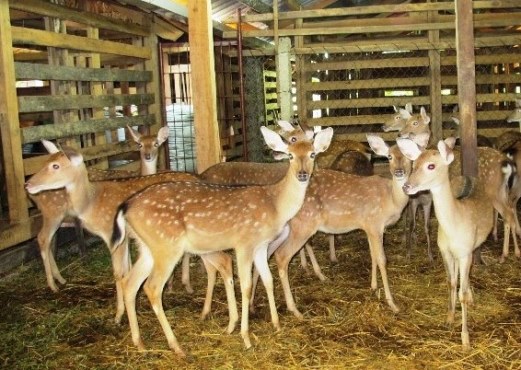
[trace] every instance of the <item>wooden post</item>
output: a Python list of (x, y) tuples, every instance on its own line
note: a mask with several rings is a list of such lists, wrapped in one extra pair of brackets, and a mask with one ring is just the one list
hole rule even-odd
[(218, 163), (221, 157), (221, 149), (218, 128), (217, 116), (215, 70), (213, 44), (211, 2), (206, 0), (193, 0), (188, 3), (189, 15), (189, 34), (192, 83), (193, 97), (195, 138), (197, 158), (197, 171), (201, 173), (212, 165)]
[(18, 102), (16, 92), (16, 83), (10, 21), (9, 0), (0, 0), (0, 41), (2, 46), (0, 50), (0, 98), (0, 127), (2, 134), (2, 141), (9, 212), (9, 220), (12, 225), (28, 218), (28, 212), (26, 198), (26, 194), (24, 188), (24, 168), (22, 159), (21, 140), (21, 132), (19, 127), (18, 108)]
[[(307, 107), (306, 109), (307, 101), (306, 99), (307, 95), (305, 90), (306, 88), (307, 76), (307, 72), (305, 72), (305, 64), (306, 56), (301, 54), (296, 56), (296, 74), (297, 96), (297, 109), (299, 121), (307, 126)], [(300, 48), (304, 47), (304, 36), (295, 36), (295, 47)], [(303, 19), (297, 19), (295, 23), (295, 28), (302, 28), (303, 23)]]
[(291, 43), (291, 39), (287, 37), (281, 37), (279, 40), (276, 58), (277, 71), (277, 94), (279, 106), (281, 110), (280, 118), (283, 120), (290, 121), (293, 116), (293, 109), (291, 95), (292, 82), (291, 75), (292, 74), (290, 57)]
[(457, 58), (458, 82), (458, 96), (460, 115), (462, 155), (462, 174), (468, 176), (477, 176), (478, 172), (477, 149), (476, 98), (475, 73), (474, 37), (473, 24), (473, 13), (472, 0), (456, 0), (455, 4), (456, 8), (456, 36)]
[[(428, 54), (429, 58), (430, 76), (431, 81), (430, 86), (430, 95), (431, 107), (430, 111), (431, 115), (431, 128), (432, 132), (431, 143), (436, 143), (443, 138), (442, 102), (441, 95), (441, 62), (440, 51), (437, 49), (429, 49)], [(428, 31), (428, 39), (432, 44), (437, 45), (439, 41), (439, 30), (432, 30)], [(437, 11), (428, 12), (427, 18), (431, 22), (436, 22)]]

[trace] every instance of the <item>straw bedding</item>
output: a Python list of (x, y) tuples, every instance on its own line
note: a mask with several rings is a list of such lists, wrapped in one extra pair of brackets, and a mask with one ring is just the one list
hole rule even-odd
[[(85, 257), (67, 256), (58, 261), (68, 282), (57, 294), (47, 288), (41, 261), (33, 261), (0, 280), (0, 367), (12, 369), (171, 369), (175, 368), (198, 369), (337, 369), (350, 368), (373, 369), (429, 369), (450, 368), (521, 369), (521, 262), (513, 257), (499, 265), (500, 244), (490, 240), (485, 243), (484, 258), (487, 265), (474, 266), (471, 278), (475, 303), (470, 309), (469, 324), (472, 350), (462, 353), (460, 342), (460, 311), (452, 328), (445, 323), (448, 296), (444, 270), (439, 253), (433, 265), (428, 262), (424, 237), (421, 232), (411, 260), (405, 259), (401, 222), (386, 232), (385, 245), (392, 293), (402, 312), (394, 315), (385, 302), (383, 291), (371, 292), (370, 287), (370, 258), (365, 235), (359, 231), (337, 237), (339, 263), (333, 264), (328, 261), (326, 237), (319, 235), (313, 241), (318, 259), (328, 280), (321, 282), (311, 273), (303, 272), (296, 257), (290, 266), (290, 280), (299, 308), (306, 318), (300, 321), (286, 311), (283, 295), (274, 264), (272, 268), (282, 329), (279, 333), (272, 330), (264, 289), (259, 286), (256, 312), (250, 318), (253, 348), (246, 351), (237, 329), (231, 336), (225, 333), (228, 318), (224, 290), (221, 280), (216, 288), (212, 315), (205, 322), (199, 319), (207, 280), (197, 259), (193, 259), (191, 271), (195, 293), (189, 295), (181, 287), (178, 268), (173, 292), (164, 292), (164, 306), (174, 331), (189, 357), (181, 359), (168, 350), (164, 335), (144, 294), (140, 292), (137, 310), (146, 351), (140, 353), (132, 344), (126, 317), (120, 326), (114, 325), (115, 293), (108, 253), (100, 241), (91, 247)], [(240, 291), (236, 281), (237, 298), (240, 302)]]

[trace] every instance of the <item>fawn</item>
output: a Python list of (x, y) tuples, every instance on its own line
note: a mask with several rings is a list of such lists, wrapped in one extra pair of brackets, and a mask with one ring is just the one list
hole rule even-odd
[(414, 161), (414, 167), (409, 179), (402, 189), (408, 194), (414, 194), (419, 191), (428, 190), (432, 193), (436, 217), (439, 221), (437, 242), (445, 265), (449, 284), (449, 307), (447, 321), (453, 324), (455, 313), (457, 280), (459, 270), (460, 278), (459, 298), (462, 308), (462, 320), (461, 341), (464, 349), (469, 349), (470, 345), (467, 321), (468, 307), (473, 301), (469, 278), (472, 261), (472, 253), (487, 237), (493, 227), (493, 206), (488, 197), (486, 188), (492, 187), (494, 192), (501, 197), (507, 197), (507, 188), (505, 179), (510, 175), (513, 169), (512, 165), (506, 162), (499, 163), (491, 158), (485, 159), (486, 155), (481, 156), (489, 173), (502, 173), (504, 181), (498, 186), (494, 186), (488, 182), (479, 181), (473, 194), (462, 200), (455, 198), (452, 192), (449, 177), (449, 166), (453, 161), (455, 156), (451, 146), (444, 141), (438, 142), (438, 150), (427, 150), (422, 152), (415, 143), (407, 139), (397, 139), (400, 149), (409, 159)]
[(136, 238), (140, 251), (139, 258), (125, 277), (122, 284), (133, 343), (139, 348), (143, 348), (135, 308), (135, 300), (137, 292), (144, 281), (144, 290), (153, 307), (167, 339), (170, 348), (180, 355), (184, 354), (165, 316), (162, 305), (162, 293), (164, 285), (183, 253), (201, 254), (233, 248), (236, 254), (242, 297), (241, 333), (246, 348), (250, 348), (248, 303), (251, 293), (251, 272), (253, 262), (260, 273), (268, 294), (273, 326), (278, 329), (280, 325), (274, 299), (272, 278), (267, 261), (268, 244), (284, 230), (287, 223), (298, 211), (302, 205), (313, 170), (315, 155), (327, 149), (332, 137), (332, 128), (318, 132), (313, 141), (302, 141), (289, 145), (276, 133), (262, 126), (261, 130), (267, 144), (272, 150), (287, 154), (289, 158), (289, 167), (283, 179), (274, 184), (260, 186), (232, 187), (200, 183), (172, 182), (151, 186), (125, 201), (118, 209), (112, 242), (116, 251), (125, 234), (125, 227), (131, 237)]

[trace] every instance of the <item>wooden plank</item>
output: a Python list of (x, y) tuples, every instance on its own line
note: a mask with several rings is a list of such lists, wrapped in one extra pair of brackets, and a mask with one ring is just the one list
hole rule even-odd
[(364, 79), (360, 80), (336, 81), (312, 82), (305, 82), (304, 87), (308, 92), (317, 91), (346, 90), (371, 89), (382, 89), (387, 88), (428, 86), (430, 83), (430, 77), (412, 77), (410, 78), (382, 78), (367, 80)]
[(117, 42), (91, 39), (84, 37), (39, 30), (20, 27), (12, 27), (12, 36), (14, 44), (23, 44), (44, 46), (99, 53), (101, 51), (107, 54), (112, 54), (147, 59), (151, 58), (151, 50), (145, 47), (138, 47), (127, 44)]
[(34, 112), (56, 110), (91, 108), (101, 108), (109, 106), (126, 105), (141, 105), (152, 104), (155, 98), (153, 94), (128, 94), (124, 95), (114, 95), (92, 96), (87, 95), (79, 96), (22, 96), (18, 98), (20, 112)]
[[(85, 161), (89, 161), (97, 159), (102, 159), (111, 156), (131, 152), (135, 150), (135, 143), (132, 141), (123, 141), (115, 143), (92, 146), (82, 149), (77, 149), (83, 156)], [(40, 170), (49, 158), (49, 155), (43, 155), (39, 156), (24, 159), (23, 164), (24, 172), (26, 176), (32, 175)]]
[(204, 0), (193, 0), (188, 4), (189, 18), (190, 59), (193, 76), (198, 78), (192, 78), (193, 91), (197, 92), (193, 97), (195, 137), (197, 156), (197, 172), (200, 173), (209, 167), (221, 161), (221, 146), (219, 137), (217, 117), (215, 66), (214, 59), (211, 2)]
[(37, 215), (26, 219), (18, 223), (11, 225), (6, 229), (0, 230), (0, 251), (24, 242), (31, 239), (35, 237), (40, 230), (42, 225), (42, 220), (41, 215)]
[(27, 219), (28, 213), (25, 200), (26, 196), (24, 185), (25, 180), (23, 175), (21, 141), (18, 113), (18, 106), (15, 86), (16, 84), (10, 22), (9, 15), (8, 0), (0, 0), (0, 46), (0, 90), (0, 125), (3, 155), (4, 171), (7, 190), (7, 201), (9, 209), (9, 220), (11, 224), (21, 222)]
[(63, 20), (73, 21), (82, 24), (98, 28), (135, 35), (146, 36), (150, 34), (150, 25), (141, 25), (134, 23), (122, 21), (118, 19), (107, 17), (94, 13), (81, 11), (67, 7), (38, 0), (24, 0), (22, 1), (10, 1), (10, 8), (37, 14), (49, 17), (59, 18)]
[[(431, 124), (432, 136), (430, 141), (436, 143), (442, 139), (442, 107), (440, 91), (441, 93), (441, 59), (440, 50), (428, 50), (430, 79), (431, 79), (429, 86), (431, 102), (430, 101), (431, 115)], [(433, 43), (438, 43), (440, 38), (440, 34), (438, 30), (433, 30), (428, 32), (429, 41)], [(438, 15), (438, 11), (430, 11), (428, 14), (428, 21), (434, 20)]]
[[(333, 109), (354, 108), (377, 107), (391, 107), (395, 103), (395, 98), (387, 98), (376, 98), (354, 99), (339, 99), (315, 101), (308, 101), (308, 110), (319, 109), (327, 109), (325, 108)], [(430, 105), (430, 98), (427, 96), (414, 96), (404, 99), (415, 105)]]
[(330, 61), (306, 64), (305, 71), (311, 72), (321, 70), (338, 70), (361, 69), (377, 69), (394, 68), (417, 67), (429, 67), (429, 61), (428, 57), (411, 57), (409, 58), (396, 58), (376, 59), (366, 60), (344, 61)]
[(84, 68), (64, 66), (54, 66), (43, 64), (15, 62), (16, 79), (62, 80), (77, 81), (129, 81), (140, 82), (152, 80), (152, 72), (148, 71), (140, 71), (120, 69), (94, 68)]
[[(446, 1), (447, 2), (408, 4), (376, 5), (353, 7), (338, 7), (327, 9), (321, 9), (283, 12), (279, 12), (278, 19), (281, 20), (312, 19), (323, 17), (334, 17), (363, 15), (387, 13), (402, 13), (413, 12), (436, 11), (444, 10), (447, 11), (454, 11), (454, 2)], [(484, 9), (515, 8), (520, 6), (518, 0), (490, 0), (486, 1), (474, 1), (473, 4), (474, 9)], [(267, 13), (262, 14), (248, 14), (243, 16), (243, 22), (264, 22), (273, 20), (273, 14)]]

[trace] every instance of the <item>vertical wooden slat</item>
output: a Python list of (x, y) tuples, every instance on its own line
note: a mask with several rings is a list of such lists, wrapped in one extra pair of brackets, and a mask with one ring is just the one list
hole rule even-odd
[(9, 4), (9, 0), (0, 0), (0, 97), (0, 128), (2, 135), (3, 157), (4, 157), (8, 204), (9, 210), (9, 220), (11, 224), (18, 223), (28, 218), (28, 210), (26, 206), (26, 196), (24, 188), (24, 176), (21, 145), (21, 132), (19, 127), (18, 108), (18, 104), (15, 86), (16, 85), (10, 19)]
[(293, 115), (293, 105), (291, 99), (292, 77), (290, 56), (291, 44), (291, 39), (287, 37), (279, 38), (279, 42), (278, 46), (276, 59), (277, 63), (277, 95), (281, 113), (280, 118), (286, 121), (290, 121)]
[(211, 2), (203, 0), (195, 0), (188, 3), (189, 15), (189, 28), (190, 56), (193, 80), (193, 97), (195, 138), (197, 155), (197, 171), (201, 173), (210, 166), (219, 162), (221, 157), (221, 149), (219, 137), (217, 118), (215, 72), (213, 45)]
[(458, 96), (460, 112), (461, 128), (462, 160), (462, 174), (468, 176), (477, 176), (478, 171), (477, 150), (476, 103), (475, 67), (473, 17), (472, 0), (456, 0), (456, 38), (457, 58), (458, 80)]
[[(296, 55), (296, 75), (297, 97), (297, 109), (299, 121), (307, 125), (307, 118), (306, 97), (305, 84), (307, 81), (307, 74), (304, 67), (305, 63), (306, 57), (305, 55)], [(295, 47), (300, 48), (304, 46), (304, 36), (296, 36), (295, 39)], [(296, 28), (302, 28), (303, 23), (303, 19), (297, 19), (295, 25)]]
[[(442, 139), (442, 132), (443, 128), (442, 121), (441, 80), (441, 58), (439, 50), (428, 50), (429, 61), (430, 77), (431, 78), (430, 89), (431, 111), (431, 127), (432, 133), (431, 142), (437, 143), (438, 141)], [(429, 41), (434, 44), (438, 44), (440, 37), (439, 30), (429, 30), (428, 35)], [(427, 18), (429, 22), (434, 22), (438, 13), (437, 11), (428, 12)]]

